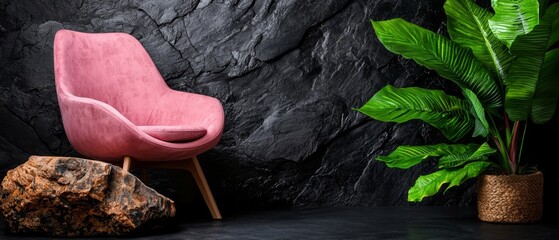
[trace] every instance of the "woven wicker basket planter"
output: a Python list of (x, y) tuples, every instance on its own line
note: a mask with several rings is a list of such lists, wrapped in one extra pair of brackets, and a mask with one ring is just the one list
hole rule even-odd
[(483, 175), (478, 177), (477, 182), (477, 196), (478, 218), (483, 221), (498, 223), (531, 223), (540, 221), (542, 216), (543, 200), (543, 176), (541, 172), (537, 172), (529, 175)]

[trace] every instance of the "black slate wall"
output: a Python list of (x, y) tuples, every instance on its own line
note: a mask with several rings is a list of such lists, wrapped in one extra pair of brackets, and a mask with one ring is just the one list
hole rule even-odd
[[(298, 206), (363, 206), (408, 205), (406, 194), (416, 177), (433, 169), (435, 165), (424, 165), (409, 171), (391, 169), (372, 159), (402, 144), (430, 144), (442, 139), (440, 133), (419, 121), (398, 125), (376, 122), (352, 110), (365, 102), (384, 85), (408, 86), (413, 85), (452, 90), (452, 86), (430, 71), (388, 52), (375, 38), (369, 19), (379, 20), (400, 17), (435, 31), (444, 32), (446, 27), (442, 8), (443, 0), (334, 0), (312, 1), (282, 0), (242, 0), (98, 1), (94, 0), (72, 1), (41, 0), (37, 1), (1, 0), (0, 5), (0, 175), (25, 161), (29, 155), (56, 155), (79, 156), (68, 143), (61, 122), (55, 92), (52, 64), (52, 42), (55, 31), (62, 28), (91, 32), (123, 31), (134, 35), (145, 47), (169, 85), (176, 90), (202, 93), (219, 98), (226, 109), (226, 126), (222, 140), (216, 149), (199, 156), (218, 203), (224, 210), (248, 207)], [(169, 171), (154, 171), (151, 177), (154, 188), (180, 201), (199, 199), (190, 195), (196, 189), (185, 174)], [(463, 186), (426, 200), (418, 205), (473, 205), (475, 200), (473, 181)], [(535, 157), (545, 156), (548, 146), (558, 141), (537, 140)], [(557, 192), (557, 177), (546, 177), (547, 188)], [(558, 131), (550, 124), (533, 128), (541, 132)], [(554, 164), (542, 164), (543, 170), (552, 169)]]

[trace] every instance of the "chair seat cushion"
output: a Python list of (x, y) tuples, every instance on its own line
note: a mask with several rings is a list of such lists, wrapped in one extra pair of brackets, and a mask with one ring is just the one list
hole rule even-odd
[(149, 135), (160, 140), (170, 142), (180, 142), (193, 141), (198, 139), (206, 135), (207, 131), (205, 128), (198, 127), (178, 126), (137, 126), (140, 130)]

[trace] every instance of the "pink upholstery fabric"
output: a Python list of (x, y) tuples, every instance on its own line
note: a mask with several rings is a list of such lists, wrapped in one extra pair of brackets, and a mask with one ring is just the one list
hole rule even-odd
[[(57, 32), (54, 41), (54, 64), (56, 88), (64, 128), (70, 142), (76, 151), (90, 158), (107, 161), (121, 161), (125, 155), (137, 160), (148, 161), (167, 161), (187, 159), (204, 152), (215, 146), (221, 138), (224, 124), (224, 114), (222, 105), (217, 99), (209, 96), (172, 90), (167, 85), (148, 54), (138, 40), (126, 33), (86, 33), (62, 29)], [(173, 131), (178, 129), (184, 130), (179, 134)], [(154, 133), (154, 129), (159, 130), (159, 134)], [(162, 126), (169, 126), (167, 131)]]
[(207, 133), (206, 129), (198, 127), (178, 126), (137, 126), (140, 130), (149, 135), (160, 140), (171, 142), (179, 142), (192, 141), (198, 139), (202, 137)]

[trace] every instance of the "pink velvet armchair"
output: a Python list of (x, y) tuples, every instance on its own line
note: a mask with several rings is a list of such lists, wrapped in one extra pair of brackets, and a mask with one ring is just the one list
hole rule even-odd
[(167, 85), (145, 49), (137, 39), (127, 33), (86, 33), (63, 29), (56, 33), (54, 41), (54, 68), (56, 88), (64, 129), (73, 148), (81, 154), (89, 158), (123, 165), (124, 170), (128, 171), (131, 166), (137, 166), (161, 168), (177, 168), (187, 170), (191, 172), (214, 219), (222, 219), (196, 156), (216, 146), (221, 137), (224, 125), (224, 112), (220, 101), (210, 96), (173, 90)]

